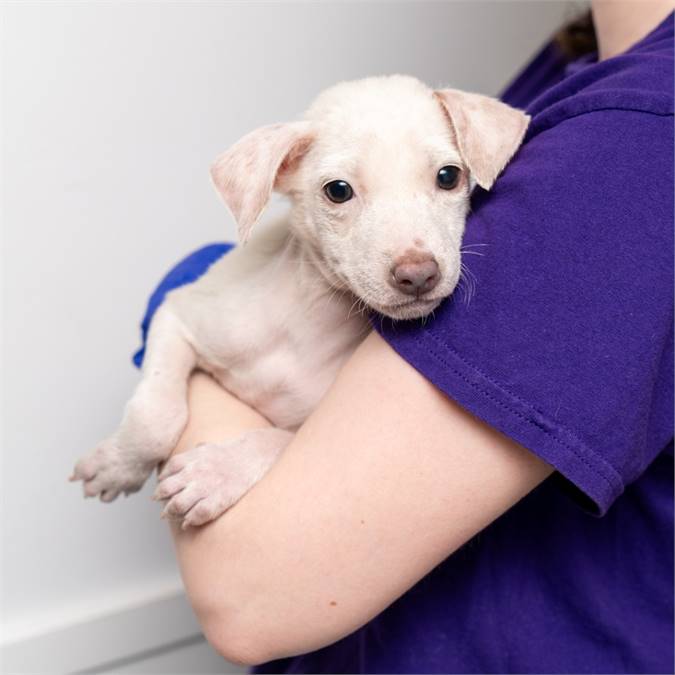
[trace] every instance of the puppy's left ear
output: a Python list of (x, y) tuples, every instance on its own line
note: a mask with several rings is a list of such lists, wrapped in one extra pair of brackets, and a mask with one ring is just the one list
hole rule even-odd
[(520, 146), (530, 120), (530, 116), (521, 111), (490, 97), (453, 89), (444, 89), (433, 92), (449, 117), (459, 147), (459, 151), (476, 181), (482, 188), (489, 190), (500, 173)]
[(307, 152), (313, 140), (313, 135), (309, 121), (287, 123), (264, 126), (246, 135), (216, 160), (211, 167), (211, 176), (213, 184), (237, 221), (240, 240), (242, 244), (246, 242), (254, 225), (262, 213), (270, 198), (272, 190), (280, 181), (294, 170), (302, 156)]

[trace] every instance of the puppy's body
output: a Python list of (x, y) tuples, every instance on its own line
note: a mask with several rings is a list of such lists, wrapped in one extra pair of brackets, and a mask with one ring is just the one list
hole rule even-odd
[(174, 314), (184, 328), (186, 338), (197, 355), (196, 366), (208, 372), (226, 389), (257, 410), (278, 428), (295, 429), (310, 414), (332, 382), (339, 368), (368, 330), (367, 319), (355, 307), (355, 298), (351, 293), (334, 289), (319, 270), (307, 245), (291, 233), (288, 216), (255, 233), (244, 248), (236, 248), (211, 266), (207, 273), (194, 283), (172, 291), (165, 300), (165, 310)]
[[(219, 515), (241, 497), (265, 472), (327, 390), (343, 362), (365, 336), (369, 324), (358, 308), (374, 310), (398, 320), (425, 316), (454, 290), (460, 275), (460, 245), (472, 187), (477, 184), (487, 190), (520, 144), (529, 120), (526, 115), (488, 97), (448, 89), (433, 91), (412, 77), (391, 76), (338, 84), (319, 96), (302, 121), (266, 126), (247, 135), (219, 158), (212, 168), (213, 183), (237, 220), (242, 245), (218, 261), (195, 283), (172, 291), (154, 317), (149, 332), (141, 380), (125, 410), (120, 429), (76, 465), (73, 479), (83, 479), (85, 494), (107, 501), (140, 489), (152, 470), (170, 454), (187, 423), (186, 383), (195, 367), (209, 372), (226, 389), (262, 413), (276, 427), (251, 433), (224, 445), (202, 446), (172, 458), (162, 472), (157, 498), (170, 498), (165, 511), (183, 519), (183, 525), (199, 525)], [(289, 215), (248, 238), (274, 189), (289, 196), (292, 205)]]

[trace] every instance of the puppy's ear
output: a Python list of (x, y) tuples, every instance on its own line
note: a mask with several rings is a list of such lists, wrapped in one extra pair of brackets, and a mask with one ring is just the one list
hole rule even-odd
[(302, 121), (262, 127), (246, 135), (216, 160), (211, 168), (211, 178), (215, 187), (237, 221), (240, 240), (242, 244), (246, 242), (253, 226), (265, 208), (275, 185), (284, 175), (293, 171), (301, 157), (306, 153), (313, 139), (310, 123)]
[(521, 144), (530, 120), (530, 116), (491, 97), (450, 89), (442, 89), (434, 92), (449, 117), (461, 154), (478, 185), (488, 190)]

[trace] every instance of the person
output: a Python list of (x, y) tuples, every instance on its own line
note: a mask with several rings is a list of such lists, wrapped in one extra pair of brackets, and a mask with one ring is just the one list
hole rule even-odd
[[(464, 243), (477, 290), (469, 303), (452, 296), (428, 323), (373, 321), (374, 330), (347, 363), (330, 391), (268, 474), (224, 516), (203, 528), (172, 531), (186, 590), (208, 639), (221, 654), (234, 661), (258, 665), (257, 672), (340, 673), (673, 672), (673, 1), (595, 2), (591, 5), (599, 50), (568, 63), (557, 43), (547, 45), (504, 93), (503, 99), (533, 115), (524, 145), (489, 194), (475, 190)], [(200, 373), (193, 374), (189, 388), (190, 422), (175, 452), (202, 442), (219, 442), (269, 422)], [(168, 288), (197, 278), (228, 247), (217, 244), (197, 252), (169, 274), (152, 299), (144, 328)]]

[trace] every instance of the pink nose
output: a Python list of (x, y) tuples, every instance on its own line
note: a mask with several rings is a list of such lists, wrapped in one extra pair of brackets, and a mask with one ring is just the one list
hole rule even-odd
[(434, 257), (430, 256), (422, 258), (416, 256), (415, 258), (405, 256), (397, 262), (391, 271), (392, 273), (390, 282), (395, 288), (408, 295), (421, 295), (433, 289), (438, 283), (440, 279), (440, 273), (438, 265)]

